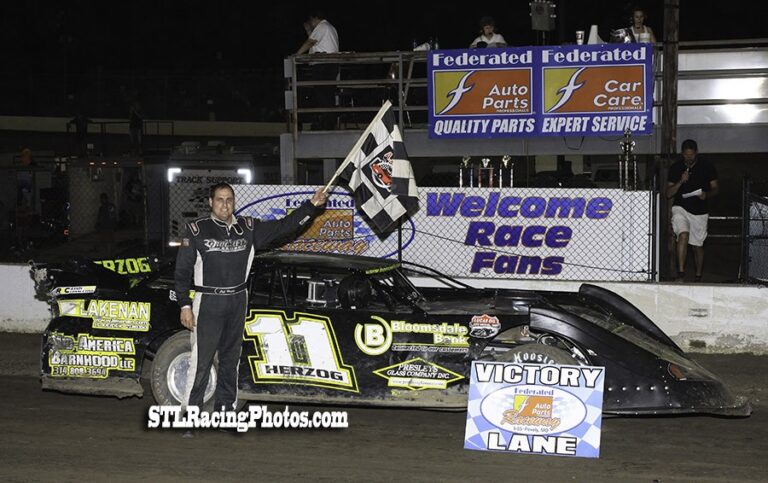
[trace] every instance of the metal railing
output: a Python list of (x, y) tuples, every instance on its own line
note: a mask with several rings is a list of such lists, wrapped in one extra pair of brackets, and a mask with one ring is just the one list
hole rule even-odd
[[(389, 99), (398, 113), (400, 125), (412, 126), (410, 114), (416, 112), (427, 113), (426, 96), (426, 67), (427, 53), (423, 51), (415, 52), (399, 52), (348, 53), (292, 56), (285, 60), (285, 75), (287, 83), (285, 108), (289, 115), (290, 128), (294, 136), (298, 134), (303, 115), (365, 113), (375, 113), (380, 109), (382, 100)], [(305, 106), (302, 100), (306, 100), (312, 89), (328, 86), (336, 88), (335, 105), (317, 105)], [(312, 67), (319, 64), (333, 65), (339, 69), (336, 80), (312, 80)], [(337, 118), (337, 128), (344, 124), (344, 118)]]
[[(94, 153), (113, 154), (116, 150), (113, 144), (120, 144), (111, 142), (110, 136), (128, 136), (130, 132), (130, 121), (93, 121), (89, 120), (87, 133), (85, 133), (82, 142), (86, 146), (77, 146), (79, 140), (76, 136), (76, 129), (71, 121), (66, 123), (66, 132), (71, 136), (69, 149), (70, 153), (87, 154), (92, 151), (87, 147), (92, 144)], [(149, 150), (159, 147), (156, 141), (156, 136), (175, 136), (175, 122), (170, 120), (142, 120), (142, 150)]]

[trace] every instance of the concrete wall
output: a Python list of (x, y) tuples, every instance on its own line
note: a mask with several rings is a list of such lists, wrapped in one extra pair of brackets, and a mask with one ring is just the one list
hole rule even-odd
[[(594, 284), (613, 291), (631, 302), (651, 319), (685, 351), (720, 353), (753, 352), (759, 354), (768, 354), (768, 288), (749, 285), (715, 285), (668, 283), (595, 282)], [(577, 291), (582, 282), (566, 282), (519, 280), (462, 279), (466, 284), (483, 288), (509, 288), (560, 291)], [(427, 284), (420, 279), (416, 285)]]
[(2, 281), (2, 288), (0, 292), (0, 331), (9, 332), (35, 332), (42, 333), (50, 319), (49, 304), (35, 299), (34, 283), (31, 277), (29, 264), (0, 264), (0, 281)]
[[(756, 286), (635, 283), (596, 283), (619, 294), (634, 304), (686, 351), (723, 353), (746, 352), (768, 354), (768, 288)], [(3, 283), (3, 288), (0, 292), (0, 331), (19, 332), (43, 332), (50, 317), (47, 303), (34, 299), (34, 286), (28, 265), (0, 264), (0, 279)], [(559, 291), (577, 291), (580, 282), (508, 281), (473, 279), (464, 282), (479, 287), (535, 289)], [(420, 286), (426, 283), (422, 280), (418, 280)]]

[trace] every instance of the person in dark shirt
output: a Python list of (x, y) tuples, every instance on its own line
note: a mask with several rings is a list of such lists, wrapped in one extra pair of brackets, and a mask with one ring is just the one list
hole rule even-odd
[(707, 200), (718, 194), (719, 188), (716, 169), (713, 165), (698, 157), (697, 143), (689, 138), (682, 143), (682, 160), (677, 161), (670, 167), (666, 194), (668, 198), (674, 198), (674, 205), (672, 209), (672, 227), (677, 239), (677, 245), (678, 281), (682, 281), (685, 273), (685, 266), (688, 244), (693, 247), (695, 266), (695, 280), (700, 282), (702, 274), (704, 251), (703, 245), (707, 235), (708, 213)]
[(100, 198), (100, 206), (98, 212), (96, 226), (98, 235), (97, 239), (106, 251), (109, 256), (113, 256), (115, 241), (115, 231), (117, 227), (117, 211), (116, 207), (109, 199), (107, 193), (101, 193)]
[(74, 126), (75, 130), (75, 136), (77, 155), (85, 155), (87, 152), (87, 143), (88, 127), (93, 121), (81, 112), (78, 112), (76, 116), (67, 123), (67, 127)]

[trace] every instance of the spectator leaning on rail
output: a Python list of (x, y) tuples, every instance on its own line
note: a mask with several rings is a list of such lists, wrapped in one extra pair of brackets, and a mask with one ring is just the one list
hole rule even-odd
[(720, 193), (716, 170), (713, 165), (705, 160), (699, 158), (697, 144), (694, 140), (688, 139), (682, 143), (682, 159), (674, 163), (669, 169), (668, 184), (666, 194), (668, 198), (674, 198), (671, 221), (677, 241), (676, 247), (678, 268), (678, 281), (682, 281), (685, 273), (685, 265), (688, 245), (693, 246), (695, 266), (695, 281), (701, 281), (704, 256), (703, 244), (707, 236), (708, 215), (707, 200)]
[[(325, 19), (325, 15), (321, 12), (312, 12), (304, 24), (304, 29), (308, 34), (308, 38), (294, 54), (299, 55), (307, 53), (312, 54), (331, 54), (339, 52), (339, 43), (337, 31), (330, 22)], [(311, 107), (326, 108), (333, 108), (335, 104), (335, 85), (330, 85), (314, 86), (311, 95)], [(312, 80), (318, 81), (337, 80), (338, 76), (338, 65), (329, 63), (315, 62), (311, 64)], [(321, 114), (313, 125), (313, 129), (333, 129), (335, 125), (335, 116), (328, 114)]]
[(470, 48), (483, 47), (506, 47), (507, 43), (503, 36), (495, 32), (495, 22), (493, 18), (487, 16), (480, 19), (480, 35), (471, 43)]
[[(175, 272), (175, 288), (178, 302), (181, 308), (180, 319), (182, 325), (191, 331), (191, 356), (185, 405), (202, 406), (214, 354), (218, 351), (219, 363), (214, 401), (216, 410), (221, 408), (234, 409), (237, 390), (237, 368), (241, 353), (243, 332), (247, 306), (247, 281), (254, 252), (279, 246), (293, 239), (311, 224), (311, 220), (325, 203), (327, 198), (321, 187), (311, 199), (282, 219), (262, 222), (246, 216), (234, 216), (235, 202), (233, 188), (224, 182), (211, 187), (209, 199), (211, 215), (188, 224), (177, 257)], [(190, 298), (190, 290), (195, 290), (194, 300)]]

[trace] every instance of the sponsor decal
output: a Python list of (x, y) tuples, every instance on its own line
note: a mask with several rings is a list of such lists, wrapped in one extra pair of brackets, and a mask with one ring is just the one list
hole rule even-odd
[(641, 111), (645, 110), (644, 87), (644, 65), (623, 65), (617, 66), (569, 67), (543, 68), (544, 98), (544, 113), (567, 113)]
[[(411, 351), (450, 353), (458, 353), (467, 352), (469, 345), (468, 336), (469, 328), (458, 323), (415, 323), (398, 320), (389, 321), (377, 316), (371, 316), (371, 322), (356, 324), (354, 335), (357, 347), (364, 353), (371, 356), (380, 355), (389, 350), (396, 351)], [(394, 340), (396, 334), (404, 334), (409, 340)]]
[(364, 353), (371, 356), (375, 356), (380, 355), (389, 350), (392, 342), (392, 331), (388, 322), (382, 318), (377, 316), (370, 316), (374, 323), (356, 324), (354, 336), (357, 347)]
[[(172, 302), (177, 302), (177, 294), (175, 290), (171, 289), (169, 291), (169, 300), (174, 301)], [(191, 290), (190, 289), (189, 294), (190, 299), (194, 300), (196, 292), (195, 290)]]
[(315, 218), (308, 229), (304, 232), (300, 238), (286, 245), (282, 249), (305, 251), (332, 251), (345, 254), (362, 255), (369, 247), (369, 241), (365, 239), (355, 239), (355, 230), (356, 226), (354, 209), (327, 209)]
[[(550, 364), (551, 365), (557, 363), (553, 359), (548, 356), (544, 354), (530, 352), (525, 352), (521, 353), (515, 353), (512, 361), (519, 364), (522, 363)], [(529, 334), (523, 334), (527, 336)]]
[(434, 112), (435, 116), (449, 115), (453, 116), (468, 115), (526, 114), (532, 112), (531, 85), (531, 70), (527, 68), (520, 69), (464, 70), (437, 71), (434, 74), (434, 87), (435, 93)]
[(317, 315), (296, 312), (293, 318), (288, 318), (283, 312), (251, 310), (245, 322), (245, 340), (253, 343), (257, 355), (248, 357), (252, 376), (255, 383), (308, 385), (354, 392), (359, 392), (353, 366), (344, 364), (341, 352), (329, 318)]
[(233, 253), (246, 250), (247, 246), (247, 241), (243, 238), (238, 238), (236, 239), (227, 239), (223, 240), (209, 239), (204, 239), (203, 243), (207, 252), (212, 252)]
[(173, 183), (184, 184), (203, 184), (208, 186), (220, 183), (226, 183), (232, 185), (244, 183), (242, 177), (234, 175), (233, 176), (221, 175), (187, 175), (181, 174), (173, 177)]
[(371, 160), (370, 166), (374, 176), (371, 178), (376, 186), (383, 190), (391, 191), (392, 171), (392, 163), (391, 159), (393, 155), (393, 151), (389, 150)]
[(145, 302), (102, 300), (94, 299), (88, 301), (81, 299), (77, 300), (63, 300), (57, 301), (59, 315), (72, 317), (93, 318), (92, 328), (112, 330), (139, 331), (148, 331), (150, 325), (151, 303)]
[[(501, 424), (506, 425), (518, 432), (529, 434), (534, 434), (541, 431), (552, 432), (560, 426), (562, 421), (559, 417), (553, 417), (553, 405), (555, 390), (551, 389), (547, 390), (541, 389), (515, 388), (514, 393), (513, 406), (503, 412)], [(580, 414), (583, 406), (577, 406), (575, 413)], [(569, 393), (564, 394), (572, 397)]]
[(599, 457), (604, 367), (552, 365), (535, 365), (473, 361), (472, 366), (464, 449), (518, 453), (590, 457)]
[(96, 292), (96, 286), (66, 286), (64, 287), (57, 287), (50, 291), (50, 295), (54, 296), (57, 295), (87, 294)]
[[(394, 256), (398, 250), (397, 236), (392, 234), (380, 238), (369, 226), (363, 215), (356, 210), (354, 201), (350, 193), (338, 190), (330, 193), (323, 212), (307, 223), (308, 227), (297, 239), (285, 245), (280, 249), (294, 251), (335, 253), (372, 256), (380, 258), (388, 258)], [(313, 186), (284, 187), (276, 193), (274, 187), (261, 187), (254, 185), (234, 186), (236, 197), (242, 204), (237, 211), (238, 215), (249, 216), (265, 221), (276, 220), (282, 218), (303, 204), (313, 195), (317, 188)], [(408, 248), (415, 236), (414, 222), (409, 218), (404, 224), (403, 248)], [(386, 151), (378, 154), (381, 159), (385, 159)], [(371, 169), (370, 164), (363, 169)], [(383, 189), (379, 185), (375, 189)]]
[(48, 342), (50, 348), (48, 358), (50, 369), (50, 375), (56, 377), (69, 377), (103, 379), (110, 376), (111, 371), (120, 371), (131, 372), (136, 370), (136, 361), (134, 357), (126, 357), (126, 355), (135, 355), (135, 341), (130, 338), (99, 337), (83, 333), (73, 336), (54, 332), (49, 335)]
[(137, 258), (109, 259), (110, 260), (98, 260), (93, 262), (107, 269), (122, 275), (134, 275), (144, 273), (150, 273), (152, 269), (149, 263), (149, 257), (139, 257)]
[(448, 385), (464, 378), (464, 376), (445, 368), (431, 362), (426, 361), (420, 358), (416, 358), (400, 363), (396, 364), (373, 371), (373, 373), (386, 379), (389, 387), (404, 388), (412, 390), (435, 389), (445, 390)]
[(501, 325), (498, 318), (494, 316), (490, 316), (486, 314), (472, 317), (469, 326), (470, 330), (469, 334), (471, 337), (482, 338), (491, 338), (498, 334), (501, 327)]
[(381, 268), (370, 269), (366, 270), (365, 273), (366, 275), (370, 275), (388, 272), (396, 269), (400, 267), (402, 265), (399, 263), (395, 263)]

